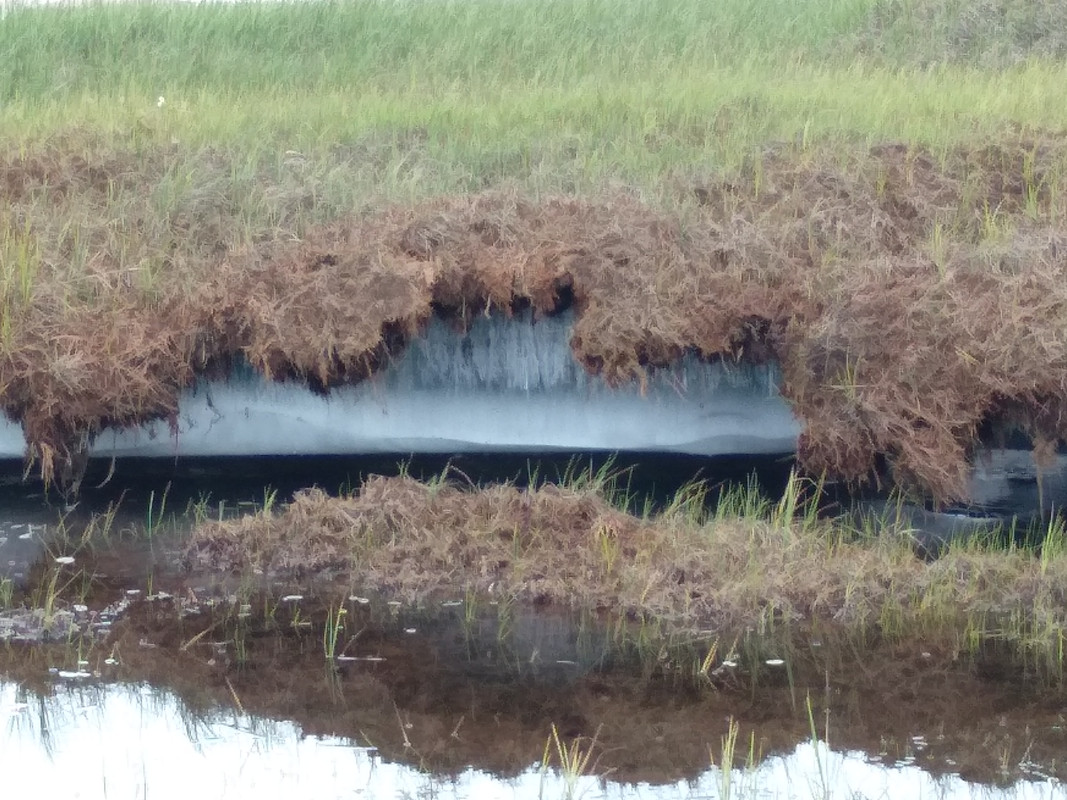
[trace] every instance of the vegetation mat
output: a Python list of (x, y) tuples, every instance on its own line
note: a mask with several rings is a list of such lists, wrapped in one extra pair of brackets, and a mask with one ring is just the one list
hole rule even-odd
[(685, 489), (665, 511), (639, 517), (619, 510), (607, 499), (603, 484), (587, 477), (568, 488), (551, 485), (527, 489), (498, 485), (473, 490), (440, 482), (422, 483), (406, 477), (369, 479), (357, 495), (337, 498), (313, 489), (300, 494), (280, 513), (264, 512), (229, 521), (202, 523), (195, 529), (185, 555), (189, 566), (286, 577), (340, 573), (353, 585), (418, 604), (459, 593), (474, 598), (599, 610), (614, 618), (640, 620), (667, 634), (732, 630), (764, 630), (793, 623), (834, 622), (853, 632), (875, 631), (889, 638), (922, 635), (963, 648), (992, 638), (1062, 674), (1067, 628), (1067, 560), (1062, 527), (1050, 527), (1040, 550), (973, 540), (957, 543), (935, 561), (916, 556), (906, 525), (885, 523), (880, 531), (857, 531), (817, 516), (813, 503), (804, 500), (802, 482), (794, 479), (777, 505), (746, 491), (726, 495), (709, 517), (699, 485)]
[(799, 460), (809, 471), (854, 480), (886, 478), (948, 500), (964, 493), (969, 458), (982, 431), (1022, 429), (1045, 455), (1064, 439), (1065, 320), (1065, 40), (1061, 4), (989, 0), (977, 3), (874, 0), (704, 2), (553, 0), (531, 5), (480, 0), (401, 4), (368, 1), (285, 4), (10, 6), (0, 18), (0, 407), (22, 427), (44, 475), (76, 488), (88, 444), (101, 428), (176, 417), (178, 395), (200, 375), (222, 373), (241, 356), (270, 378), (308, 381), (315, 390), (366, 378), (404, 347), (435, 312), (463, 324), (475, 313), (575, 310), (574, 358), (612, 384), (634, 381), (690, 352), (707, 359), (777, 360), (784, 370), (782, 391), (804, 425)]

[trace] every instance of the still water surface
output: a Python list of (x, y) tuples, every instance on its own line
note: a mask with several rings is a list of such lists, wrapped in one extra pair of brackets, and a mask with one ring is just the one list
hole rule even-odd
[[(693, 780), (663, 785), (625, 784), (587, 774), (571, 785), (556, 769), (546, 770), (535, 760), (518, 776), (503, 778), (472, 768), (444, 777), (380, 758), (375, 748), (337, 737), (304, 735), (296, 724), (218, 709), (206, 714), (193, 714), (170, 692), (148, 686), (103, 683), (60, 685), (47, 697), (30, 696), (12, 683), (0, 682), (0, 776), (32, 786), (37, 797), (176, 798), (401, 798), (406, 797), (501, 798), (583, 797), (590, 798), (722, 798), (723, 772), (712, 767)], [(836, 751), (819, 744), (802, 743), (792, 753), (767, 759), (754, 770), (734, 772), (734, 796), (760, 798), (1062, 798), (1067, 794), (1055, 781), (1022, 781), (1000, 789), (968, 782), (953, 774), (935, 778), (915, 764), (879, 765), (862, 752)]]

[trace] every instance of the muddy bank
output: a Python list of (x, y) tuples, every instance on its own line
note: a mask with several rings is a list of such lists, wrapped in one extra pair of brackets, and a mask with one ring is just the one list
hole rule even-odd
[(972, 542), (930, 562), (917, 555), (907, 526), (889, 519), (863, 530), (818, 518), (812, 505), (805, 503), (803, 482), (790, 483), (781, 501), (771, 504), (754, 493), (739, 492), (723, 500), (709, 518), (699, 488), (682, 493), (661, 513), (638, 517), (615, 508), (596, 486), (517, 488), (503, 485), (474, 489), (441, 482), (421, 483), (412, 479), (373, 477), (353, 496), (330, 497), (315, 489), (298, 494), (285, 510), (196, 527), (185, 555), (191, 567), (282, 577), (332, 574), (412, 603), (422, 603), (457, 592), (522, 604), (568, 606), (646, 622), (665, 632), (740, 629), (795, 622), (832, 621), (858, 631), (877, 629), (889, 638), (920, 630), (958, 643), (963, 632), (994, 636), (1062, 662), (1060, 644), (1067, 629), (1067, 563), (1061, 530), (1054, 529), (1041, 551)]
[(175, 419), (178, 393), (199, 375), (224, 373), (238, 354), (268, 378), (302, 380), (317, 390), (364, 379), (404, 349), (436, 313), (462, 327), (476, 314), (532, 308), (537, 316), (575, 309), (571, 348), (575, 361), (610, 384), (648, 381), (649, 371), (692, 354), (704, 359), (779, 361), (784, 373), (782, 391), (805, 426), (799, 457), (809, 471), (855, 480), (882, 477), (950, 499), (964, 492), (971, 450), (981, 430), (1021, 429), (1045, 452), (1063, 439), (1067, 347), (1059, 323), (1067, 311), (1063, 136), (1011, 135), (1000, 142), (940, 155), (896, 144), (826, 153), (790, 147), (769, 148), (742, 173), (716, 180), (679, 180), (673, 207), (654, 208), (625, 190), (593, 197), (528, 198), (502, 191), (372, 211), (300, 232), (267, 231), (250, 246), (235, 243), (236, 212), (210, 196), (161, 220), (136, 204), (167, 160), (164, 152), (71, 154), (60, 142), (8, 152), (0, 162), (0, 198), (10, 210), (2, 228), (4, 322), (0, 366), (0, 402), (8, 416), (22, 422), (30, 454), (46, 474), (75, 482), (87, 444), (102, 427)]

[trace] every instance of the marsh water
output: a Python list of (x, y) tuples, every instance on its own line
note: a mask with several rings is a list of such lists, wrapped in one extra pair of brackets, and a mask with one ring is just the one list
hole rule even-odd
[[(527, 609), (459, 594), (416, 607), (328, 578), (277, 585), (254, 577), (190, 573), (177, 562), (183, 529), (196, 514), (227, 515), (261, 507), (273, 487), (278, 499), (302, 485), (350, 486), (383, 463), (295, 462), (171, 465), (104, 465), (76, 509), (58, 508), (12, 473), (0, 485), (0, 573), (7, 587), (0, 619), (0, 786), (50, 797), (864, 797), (1067, 797), (1067, 691), (1036, 666), (988, 641), (965, 657), (918, 637), (891, 643), (826, 627), (709, 632), (699, 639), (662, 638), (635, 620), (617, 620), (550, 607)], [(672, 462), (633, 480), (652, 497), (691, 477), (690, 463)], [(500, 462), (501, 477), (518, 477), (525, 464)], [(441, 465), (424, 462), (406, 468), (434, 473)], [(765, 471), (769, 492), (778, 477)]]

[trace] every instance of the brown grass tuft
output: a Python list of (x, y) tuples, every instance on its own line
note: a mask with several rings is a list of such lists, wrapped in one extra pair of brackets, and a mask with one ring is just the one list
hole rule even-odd
[(526, 490), (500, 485), (474, 490), (401, 478), (372, 477), (356, 497), (330, 498), (317, 489), (303, 492), (281, 513), (206, 524), (195, 531), (186, 556), (191, 565), (236, 570), (255, 568), (277, 575), (341, 572), (357, 584), (416, 602), (464, 593), (516, 599), (535, 604), (548, 602), (656, 620), (674, 630), (741, 629), (784, 621), (835, 620), (861, 629), (883, 624), (888, 608), (900, 631), (912, 634), (944, 624), (1011, 614), (1063, 631), (1067, 560), (1056, 554), (1043, 562), (1028, 552), (989, 554), (979, 550), (959, 550), (928, 564), (913, 554), (907, 535), (855, 540), (831, 522), (798, 519), (721, 517), (702, 522), (677, 512), (641, 519), (617, 510), (591, 489), (574, 490), (552, 486)]

